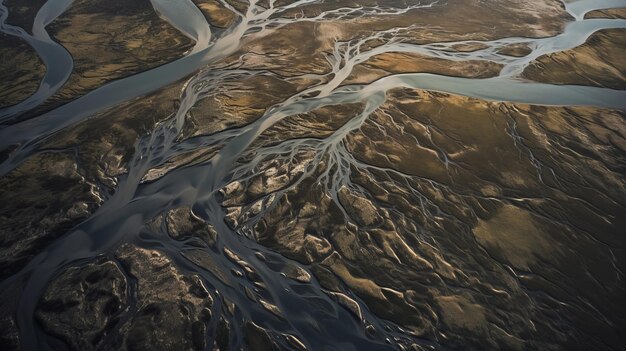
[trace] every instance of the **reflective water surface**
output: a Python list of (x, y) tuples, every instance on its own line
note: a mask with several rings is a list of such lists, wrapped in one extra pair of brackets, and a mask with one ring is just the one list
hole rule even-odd
[[(47, 28), (75, 6), (71, 1), (46, 1), (36, 13), (31, 29), (7, 23), (13, 7), (0, 4), (0, 31), (28, 42), (47, 69), (36, 91), (20, 103), (0, 108), (4, 210), (19, 215), (43, 210), (9, 202), (39, 185), (28, 174), (89, 184), (83, 212), (53, 236), (44, 233), (34, 245), (21, 238), (4, 241), (11, 250), (1, 286), (3, 322), (10, 329), (2, 341), (22, 349), (117, 348), (373, 350), (384, 349), (619, 349), (623, 347), (624, 267), (624, 183), (626, 91), (603, 84), (603, 77), (590, 77), (595, 84), (572, 84), (529, 76), (531, 67), (577, 77), (579, 68), (567, 66), (570, 51), (575, 63), (594, 65), (592, 50), (603, 53), (606, 62), (619, 62), (607, 48), (592, 49), (626, 27), (624, 17), (590, 18), (589, 13), (626, 7), (626, 1), (540, 1), (522, 8), (490, 1), (475, 6), (494, 24), (510, 7), (509, 27), (481, 26), (481, 19), (460, 16), (468, 5), (457, 1), (348, 2), (316, 0), (223, 1), (151, 0), (151, 10), (193, 43), (176, 60), (108, 82), (51, 109), (44, 102), (59, 93), (77, 65), (63, 43), (51, 37)], [(524, 32), (524, 28), (548, 26), (550, 10), (563, 22), (555, 33)], [(65, 182), (45, 186), (33, 199), (62, 196)], [(136, 137), (122, 137), (133, 118), (151, 121)], [(82, 209), (81, 196), (68, 193), (60, 203)], [(27, 215), (1, 227), (8, 234), (29, 220)], [(229, 25), (216, 25), (217, 15), (228, 13)], [(323, 36), (313, 48), (306, 36)], [(56, 173), (63, 163), (75, 173)], [(531, 12), (534, 24), (516, 15)], [(103, 155), (91, 143), (109, 148)], [(431, 17), (450, 24), (431, 25)], [(150, 109), (164, 100), (161, 110)]]

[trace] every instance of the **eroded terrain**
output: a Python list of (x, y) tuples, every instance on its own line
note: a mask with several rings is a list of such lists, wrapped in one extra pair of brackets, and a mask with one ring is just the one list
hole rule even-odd
[(1, 270), (0, 349), (299, 350), (619, 350), (624, 348), (626, 242), (622, 233), (626, 225), (626, 89), (624, 1), (377, 1), (277, 0), (25, 1), (4, 0), (0, 5), (0, 122), (0, 258)]

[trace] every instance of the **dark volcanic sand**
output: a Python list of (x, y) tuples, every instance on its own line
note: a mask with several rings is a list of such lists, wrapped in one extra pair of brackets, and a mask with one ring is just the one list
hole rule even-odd
[(535, 1), (492, 0), (476, 1), (182, 0), (120, 1), (85, 0), (31, 1), (0, 0), (0, 349), (87, 350), (621, 350), (625, 348), (626, 190), (626, 24), (623, 0)]

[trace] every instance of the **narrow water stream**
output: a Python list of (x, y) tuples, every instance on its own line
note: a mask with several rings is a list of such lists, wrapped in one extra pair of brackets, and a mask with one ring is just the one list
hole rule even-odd
[[(71, 0), (49, 1), (38, 12), (32, 34), (4, 23), (9, 11), (0, 3), (0, 31), (26, 40), (35, 49), (46, 65), (47, 72), (38, 91), (23, 102), (0, 111), (0, 121), (8, 124), (0, 130), (0, 149), (19, 145), (0, 166), (0, 174), (6, 174), (36, 152), (45, 140), (105, 109), (144, 95), (189, 76), (178, 111), (139, 141), (127, 175), (121, 176), (115, 193), (91, 216), (32, 259), (28, 265), (1, 285), (3, 308), (16, 311), (24, 349), (47, 348), (33, 319), (37, 302), (49, 281), (66, 267), (109, 252), (126, 241), (161, 250), (187, 271), (199, 274), (209, 286), (232, 299), (248, 318), (261, 317), (267, 311), (248, 299), (242, 289), (226, 286), (212, 275), (187, 261), (181, 253), (193, 247), (147, 229), (146, 222), (172, 208), (190, 206), (197, 216), (212, 224), (220, 234), (216, 252), (206, 251), (227, 272), (234, 265), (220, 253), (227, 247), (254, 267), (285, 317), (283, 321), (268, 321), (272, 330), (298, 335), (310, 350), (335, 349), (373, 350), (397, 349), (387, 341), (396, 338), (435, 347), (439, 346), (404, 333), (391, 323), (375, 316), (361, 303), (365, 319), (381, 332), (374, 338), (314, 280), (309, 285), (287, 280), (258, 257), (259, 251), (277, 266), (293, 262), (263, 247), (250, 238), (235, 232), (225, 224), (218, 191), (241, 176), (252, 174), (262, 161), (297, 150), (312, 150), (319, 155), (310, 167), (314, 168), (325, 155), (334, 155), (337, 166), (336, 174), (326, 174), (327, 188), (335, 200), (340, 186), (350, 186), (349, 171), (357, 162), (341, 143), (350, 131), (358, 129), (375, 109), (384, 103), (387, 92), (397, 88), (422, 89), (488, 100), (537, 105), (573, 105), (626, 109), (626, 91), (583, 86), (545, 84), (526, 81), (518, 77), (532, 61), (543, 55), (568, 50), (583, 44), (594, 32), (614, 28), (626, 28), (626, 20), (584, 19), (584, 14), (593, 10), (626, 6), (626, 1), (579, 0), (565, 5), (574, 19), (558, 36), (539, 39), (516, 37), (480, 42), (485, 48), (470, 52), (454, 52), (451, 47), (478, 41), (441, 42), (421, 45), (389, 40), (372, 48), (364, 48), (368, 41), (383, 38), (382, 34), (349, 43), (338, 43), (335, 48), (335, 64), (327, 82), (307, 89), (270, 108), (252, 124), (207, 136), (178, 140), (189, 110), (207, 93), (227, 81), (234, 81), (253, 74), (272, 74), (239, 70), (211, 71), (203, 68), (235, 52), (246, 41), (271, 28), (301, 21), (323, 21), (338, 14), (334, 10), (312, 18), (282, 18), (281, 13), (317, 1), (301, 0), (290, 5), (262, 8), (253, 0), (232, 28), (214, 34), (197, 7), (190, 1), (152, 0), (155, 11), (182, 33), (196, 41), (194, 48), (184, 57), (163, 66), (107, 84), (78, 99), (36, 118), (20, 122), (19, 115), (41, 104), (66, 82), (73, 68), (71, 55), (47, 35), (45, 27), (71, 6)], [(357, 65), (376, 55), (389, 52), (412, 53), (455, 61), (482, 60), (504, 65), (499, 77), (483, 79), (472, 79), (422, 73), (393, 74), (364, 85), (345, 85), (344, 81)], [(292, 140), (261, 150), (249, 164), (238, 164), (239, 160), (262, 133), (286, 118), (324, 107), (350, 103), (368, 103), (366, 110), (328, 138), (317, 140), (307, 138)], [(151, 182), (142, 181), (148, 171), (185, 152), (220, 145), (219, 151), (206, 162), (173, 170)], [(505, 45), (525, 43), (533, 51), (525, 57), (509, 57), (498, 53)], [(371, 13), (382, 16), (396, 10), (374, 8)], [(441, 6), (435, 2), (414, 7)], [(361, 51), (347, 48), (362, 45)], [(254, 287), (251, 282), (242, 282), (244, 286)], [(313, 171), (306, 171), (303, 178), (311, 175)]]

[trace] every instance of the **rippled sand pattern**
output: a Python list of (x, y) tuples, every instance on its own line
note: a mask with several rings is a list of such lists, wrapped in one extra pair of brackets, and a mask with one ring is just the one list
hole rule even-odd
[(625, 348), (626, 190), (626, 25), (624, 0), (485, 0), (481, 1), (439, 0), (110, 0), (0, 0), (0, 350), (621, 350)]

